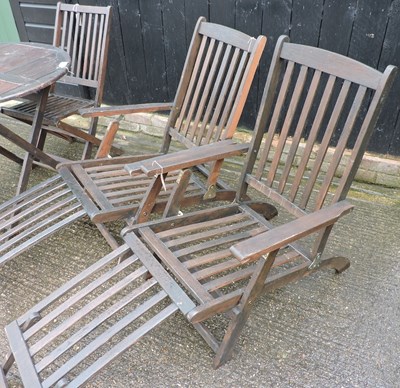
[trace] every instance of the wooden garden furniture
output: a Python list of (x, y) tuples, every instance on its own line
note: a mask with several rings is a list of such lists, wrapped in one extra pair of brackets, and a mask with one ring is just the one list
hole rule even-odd
[(67, 73), (70, 62), (70, 56), (62, 50), (48, 45), (28, 43), (0, 43), (0, 102), (4, 102), (34, 94), (35, 98), (31, 103), (33, 117), (31, 130), (28, 141), (22, 138), (4, 125), (0, 123), (0, 134), (26, 152), (25, 156), (21, 158), (5, 147), (0, 147), (0, 154), (21, 165), (22, 169), (17, 188), (17, 194), (25, 190), (27, 186), (34, 157), (54, 169), (58, 162), (42, 151), (40, 144), (40, 137), (43, 115), (47, 102), (49, 91), (53, 84)]
[[(265, 37), (254, 38), (227, 27), (207, 22), (201, 17), (196, 26), (174, 102), (170, 103), (133, 105), (120, 107), (95, 108), (83, 112), (85, 116), (111, 115), (142, 111), (171, 110), (161, 146), (161, 154), (167, 153), (173, 139), (184, 148), (183, 154), (204, 153), (201, 162), (213, 161), (212, 165), (196, 165), (197, 175), (190, 176), (189, 170), (181, 177), (171, 174), (164, 179), (160, 176), (154, 179), (143, 174), (133, 177), (123, 168), (125, 164), (154, 157), (160, 154), (125, 156), (111, 159), (106, 157), (112, 136), (106, 136), (97, 159), (60, 164), (57, 168), (59, 174), (0, 206), (0, 224), (2, 229), (0, 239), (0, 265), (6, 262), (56, 231), (85, 215), (89, 216), (113, 247), (118, 245), (103, 223), (120, 219), (128, 219), (132, 222), (144, 222), (152, 211), (173, 215), (178, 211), (177, 203), (187, 205), (209, 199), (233, 199), (236, 192), (218, 178), (224, 157), (241, 153), (248, 149), (249, 144), (236, 144), (232, 140), (266, 41)], [(118, 125), (115, 121), (111, 125), (111, 134), (115, 133)], [(165, 182), (165, 187), (155, 203), (157, 192)], [(167, 203), (170, 192), (174, 193), (172, 203)], [(146, 193), (153, 190), (153, 202)], [(132, 218), (139, 208), (137, 219)], [(182, 199), (185, 189), (188, 194)], [(219, 155), (219, 160), (215, 160), (215, 155)]]
[[(6, 328), (11, 351), (3, 365), (3, 380), (14, 360), (26, 386), (79, 386), (84, 384), (152, 329), (179, 310), (216, 354), (213, 367), (219, 367), (232, 356), (234, 346), (257, 298), (263, 293), (328, 267), (342, 273), (349, 265), (349, 261), (341, 256), (325, 257), (324, 250), (336, 221), (354, 208), (345, 199), (395, 74), (395, 68), (390, 66), (382, 73), (346, 57), (320, 49), (289, 43), (287, 36), (278, 40), (270, 69), (252, 141), (238, 186), (235, 202), (128, 227), (122, 233), (125, 243), (64, 285)], [(161, 174), (173, 169), (169, 156), (159, 156), (157, 168), (145, 161), (127, 165), (127, 171)], [(247, 205), (247, 194), (256, 199), (273, 203), (280, 211), (279, 217), (269, 220), (275, 213), (273, 207), (267, 203), (270, 213), (262, 215)], [(223, 338), (216, 338), (212, 332), (220, 322), (228, 321)], [(175, 167), (180, 168), (185, 161), (179, 157)], [(350, 144), (352, 151), (344, 152)]]
[[(49, 131), (68, 138), (73, 137), (82, 139), (86, 142), (83, 156), (87, 159), (90, 155), (92, 144), (100, 145), (100, 140), (95, 137), (98, 118), (91, 119), (88, 133), (63, 121), (67, 117), (77, 113), (79, 109), (99, 106), (102, 102), (106, 72), (109, 41), (111, 11), (111, 7), (86, 6), (77, 4), (64, 4), (59, 2), (57, 6), (53, 41), (53, 45), (66, 51), (71, 57), (71, 64), (69, 73), (61, 79), (57, 87), (53, 87), (48, 99), (43, 119), (43, 129), (40, 141), (41, 148), (44, 144), (46, 133)], [(31, 122), (37, 105), (31, 101), (23, 101), (9, 108), (3, 108), (2, 113), (27, 122)], [(78, 97), (79, 93), (86, 97)]]

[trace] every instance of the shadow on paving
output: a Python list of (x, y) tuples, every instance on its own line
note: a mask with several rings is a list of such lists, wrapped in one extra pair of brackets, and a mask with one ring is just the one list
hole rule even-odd
[[(351, 262), (351, 268), (339, 276), (330, 271), (318, 273), (260, 298), (257, 303), (237, 347), (238, 351), (232, 361), (215, 371), (211, 366), (213, 354), (195, 330), (177, 313), (147, 336), (100, 374), (88, 385), (95, 387), (156, 387), (185, 386), (208, 387), (259, 387), (263, 386), (286, 387), (355, 387), (397, 387), (400, 380), (399, 350), (400, 346), (400, 242), (399, 235), (400, 213), (400, 191), (355, 182), (348, 199), (356, 205), (356, 210), (339, 222), (331, 237), (326, 254), (332, 253), (347, 256)], [(8, 350), (3, 327), (67, 280), (97, 260), (110, 250), (95, 227), (89, 222), (79, 221), (0, 268), (0, 357)], [(156, 150), (161, 141), (142, 134), (128, 134), (121, 131), (116, 142), (128, 153)], [(1, 157), (0, 177), (2, 182), (1, 201), (12, 197), (18, 180), (19, 166)], [(49, 142), (49, 151), (68, 157), (78, 158), (82, 148), (80, 144), (69, 144), (53, 136)], [(37, 167), (32, 174), (31, 184), (38, 183), (52, 173)], [(235, 181), (240, 162), (234, 161), (223, 172), (228, 179)], [(20, 380), (15, 375), (11, 380), (11, 386), (20, 386)], [(27, 128), (17, 130), (27, 135)], [(8, 119), (0, 118), (2, 122), (10, 123)]]

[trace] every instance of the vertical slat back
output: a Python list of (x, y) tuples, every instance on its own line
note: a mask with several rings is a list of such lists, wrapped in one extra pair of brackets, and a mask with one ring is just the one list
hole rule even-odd
[(111, 7), (102, 7), (74, 5), (58, 3), (57, 8), (54, 41), (54, 45), (62, 48), (70, 54), (71, 58), (71, 64), (70, 73), (61, 81), (68, 83), (96, 88), (97, 90), (96, 100), (101, 99), (103, 91), (108, 50), (110, 25), (110, 17)]
[(170, 117), (168, 124), (171, 136), (175, 136), (179, 139), (186, 138), (186, 144), (200, 145), (232, 137), (238, 123), (257, 66), (266, 41), (265, 37), (254, 38), (230, 28), (207, 22), (202, 17), (198, 22), (178, 89), (173, 112)]
[[(396, 68), (390, 66), (382, 73), (349, 58), (321, 49), (289, 43), (286, 37), (277, 46), (257, 120), (252, 148), (246, 161), (249, 165), (243, 179), (240, 195), (244, 194), (248, 185), (276, 199), (280, 197), (282, 205), (297, 216), (302, 213), (318, 210), (325, 205), (345, 198), (360, 163), (369, 138), (376, 123), (382, 103), (393, 80)], [(258, 160), (251, 155), (257, 153), (259, 147)], [(275, 85), (271, 84), (270, 79), (275, 79)]]

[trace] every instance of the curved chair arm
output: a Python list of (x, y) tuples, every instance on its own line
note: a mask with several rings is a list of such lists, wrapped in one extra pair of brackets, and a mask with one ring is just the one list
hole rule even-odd
[(125, 114), (129, 114), (143, 112), (151, 112), (171, 110), (173, 103), (170, 102), (166, 103), (155, 103), (139, 104), (116, 106), (102, 107), (81, 109), (77, 112), (83, 117), (90, 117), (109, 116)]
[(341, 201), (330, 206), (301, 217), (284, 225), (281, 225), (268, 231), (234, 245), (229, 249), (235, 257), (240, 261), (244, 263), (256, 260), (262, 255), (278, 250), (299, 239), (335, 223), (340, 217), (350, 212), (355, 207), (346, 201)]

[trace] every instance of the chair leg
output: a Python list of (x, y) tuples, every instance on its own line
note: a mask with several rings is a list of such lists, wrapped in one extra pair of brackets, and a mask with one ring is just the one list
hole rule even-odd
[(181, 203), (184, 196), (186, 190), (190, 182), (191, 175), (192, 175), (191, 171), (189, 169), (181, 171), (179, 175), (170, 196), (163, 213), (163, 218), (178, 215), (180, 210)]
[(231, 359), (233, 354), (234, 346), (239, 337), (246, 322), (250, 311), (249, 309), (247, 312), (241, 312), (232, 319), (229, 324), (226, 333), (213, 361), (213, 367), (216, 369), (223, 365)]
[(108, 126), (105, 134), (98, 148), (95, 158), (104, 158), (108, 156), (112, 147), (112, 144), (115, 138), (115, 136), (119, 128), (119, 121), (115, 120), (113, 120)]
[[(88, 159), (91, 157), (92, 147), (93, 149), (93, 144), (89, 141), (88, 140), (85, 144), (83, 153), (82, 158), (83, 160)], [(95, 136), (97, 127), (98, 119), (99, 118), (92, 118), (90, 124), (88, 132), (89, 135), (94, 136)]]
[(234, 311), (235, 315), (229, 324), (222, 342), (217, 352), (213, 362), (213, 367), (216, 369), (231, 359), (233, 352), (234, 346), (239, 337), (251, 311), (253, 303), (258, 296), (263, 292), (264, 287), (264, 283), (272, 266), (279, 249), (269, 253), (267, 257), (261, 257), (258, 262), (255, 270), (244, 292), (239, 304)]

